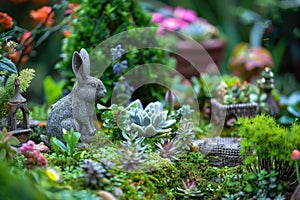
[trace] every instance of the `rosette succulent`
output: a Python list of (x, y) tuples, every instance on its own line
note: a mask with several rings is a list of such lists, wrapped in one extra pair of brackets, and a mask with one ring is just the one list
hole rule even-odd
[(86, 176), (86, 183), (91, 186), (95, 187), (102, 184), (100, 184), (105, 178), (109, 178), (111, 175), (103, 164), (89, 159), (85, 159), (82, 164), (81, 167), (81, 169), (85, 172)]
[(168, 119), (167, 117), (168, 111), (163, 109), (163, 104), (157, 101), (158, 102), (152, 102), (147, 105), (144, 110), (140, 101), (138, 100), (134, 102), (135, 106), (130, 107), (130, 117), (131, 123), (130, 127), (132, 133), (138, 132), (138, 137), (150, 137), (162, 133), (170, 132), (171, 130), (170, 126), (171, 126), (177, 121), (174, 119)]

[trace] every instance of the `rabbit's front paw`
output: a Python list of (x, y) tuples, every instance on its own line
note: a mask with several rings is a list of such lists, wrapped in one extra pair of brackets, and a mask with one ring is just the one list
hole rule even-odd
[(88, 134), (91, 136), (94, 136), (97, 131), (96, 128), (94, 128), (90, 130)]
[(81, 142), (79, 143), (78, 143), (76, 147), (80, 149), (85, 149), (89, 148), (89, 144)]

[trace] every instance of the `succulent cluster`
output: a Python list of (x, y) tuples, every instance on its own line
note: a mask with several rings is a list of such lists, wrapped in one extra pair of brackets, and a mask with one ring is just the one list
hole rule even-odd
[(171, 160), (178, 160), (176, 156), (178, 154), (189, 148), (195, 136), (195, 134), (193, 130), (193, 124), (191, 121), (191, 114), (194, 110), (191, 109), (189, 105), (183, 105), (178, 111), (181, 116), (181, 119), (179, 123), (180, 125), (179, 129), (175, 132), (175, 136), (173, 139), (161, 140), (161, 142), (156, 144), (159, 149), (159, 153), (161, 157), (170, 159)]
[(82, 164), (81, 167), (81, 168), (86, 174), (86, 183), (91, 186), (94, 187), (98, 186), (105, 178), (109, 178), (111, 175), (103, 164), (89, 159), (85, 159)]
[(21, 154), (25, 156), (26, 159), (23, 164), (27, 166), (28, 169), (32, 169), (35, 167), (43, 167), (43, 168), (47, 167), (48, 163), (48, 162), (44, 155), (37, 149), (35, 149), (35, 144), (33, 141), (29, 140), (27, 143), (23, 143), (21, 148), (20, 149)]
[(132, 171), (136, 169), (140, 169), (143, 167), (140, 165), (146, 161), (145, 150), (147, 147), (147, 145), (142, 145), (143, 141), (144, 141), (144, 137), (138, 137), (138, 133), (132, 134), (127, 134), (123, 132), (122, 134), (125, 139), (126, 140), (121, 142), (122, 149), (119, 150), (119, 154), (121, 155), (122, 167), (124, 170), (128, 171)]
[(163, 108), (163, 104), (157, 101), (158, 102), (152, 102), (147, 105), (145, 109), (144, 110), (141, 103), (138, 99), (135, 103), (136, 106), (130, 108), (131, 130), (132, 134), (133, 133), (137, 132), (139, 137), (150, 137), (162, 133), (170, 132), (172, 130), (169, 127), (173, 125), (176, 121), (175, 119), (167, 119), (167, 117), (168, 111), (164, 110)]
[(231, 85), (227, 85), (226, 83), (222, 82), (219, 86), (219, 97), (221, 102), (227, 105), (230, 104), (235, 104), (248, 103), (250, 102), (251, 84), (245, 81), (242, 83), (238, 80)]

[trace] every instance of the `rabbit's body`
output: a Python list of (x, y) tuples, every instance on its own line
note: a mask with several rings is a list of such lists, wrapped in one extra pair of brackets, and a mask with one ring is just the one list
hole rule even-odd
[(84, 143), (89, 143), (91, 136), (95, 134), (96, 129), (93, 123), (94, 113), (94, 108), (95, 100), (104, 96), (106, 92), (106, 90), (104, 86), (100, 80), (96, 78), (90, 76), (89, 64), (89, 57), (86, 51), (83, 48), (79, 53), (75, 51), (73, 55), (72, 64), (73, 70), (77, 78), (77, 80), (71, 93), (61, 99), (54, 104), (48, 118), (46, 131), (48, 136), (43, 136), (42, 139), (46, 144), (50, 146), (50, 137), (56, 137), (64, 142), (62, 132), (63, 128), (69, 130), (73, 129), (81, 133), (80, 141)]

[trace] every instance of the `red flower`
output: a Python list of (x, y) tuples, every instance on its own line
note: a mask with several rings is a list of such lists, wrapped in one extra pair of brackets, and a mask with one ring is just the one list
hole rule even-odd
[(9, 29), (13, 27), (13, 24), (12, 17), (11, 17), (6, 13), (0, 12), (0, 31), (2, 31), (6, 29)]
[(292, 154), (291, 155), (292, 160), (299, 161), (300, 159), (300, 151), (298, 150), (293, 150)]
[[(35, 11), (36, 10), (31, 10), (30, 13), (30, 15), (34, 20), (36, 24), (36, 25), (41, 23), (45, 21), (47, 18), (46, 25), (45, 23), (46, 27), (47, 27), (51, 26), (53, 22), (54, 14), (52, 11), (52, 8), (49, 6), (43, 6), (43, 7)], [(47, 15), (51, 14), (50, 15), (50, 16)]]

